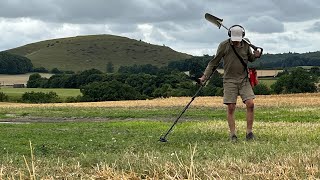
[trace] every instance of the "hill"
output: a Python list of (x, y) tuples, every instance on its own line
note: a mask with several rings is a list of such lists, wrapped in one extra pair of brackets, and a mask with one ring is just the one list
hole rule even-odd
[(118, 36), (110, 35), (91, 35), (87, 36), (80, 36), (65, 38), (48, 40), (25, 45), (23, 46), (8, 50), (10, 53), (24, 56), (30, 59), (35, 67), (44, 67), (49, 70), (56, 68), (60, 70), (64, 70), (81, 71), (87, 69), (95, 68), (105, 72), (107, 64), (111, 62), (116, 70), (119, 66), (130, 66), (135, 64), (139, 65), (144, 64), (151, 64), (159, 67), (166, 65), (171, 61), (181, 60), (189, 58), (193, 56), (186, 54), (177, 52), (166, 46), (153, 45), (145, 42)]

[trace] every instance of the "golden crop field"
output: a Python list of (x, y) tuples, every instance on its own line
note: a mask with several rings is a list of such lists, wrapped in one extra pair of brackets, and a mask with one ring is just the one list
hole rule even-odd
[[(142, 107), (146, 108), (159, 107), (182, 107), (186, 105), (191, 99), (191, 97), (172, 97), (168, 98), (161, 98), (150, 100), (142, 100), (120, 101), (92, 102), (74, 103), (65, 103), (43, 104), (35, 104), (13, 103), (6, 103), (4, 102), (0, 103), (0, 107), (66, 107), (64, 106), (73, 107), (129, 107)], [(298, 94), (276, 95), (260, 95), (256, 96), (255, 103), (255, 107), (271, 107), (292, 106), (305, 107), (320, 106), (320, 93), (307, 93), (303, 94)], [(223, 107), (223, 97), (196, 97), (196, 99), (192, 102), (191, 106), (206, 107)], [(245, 105), (241, 101), (241, 97), (238, 97), (238, 103), (237, 103), (240, 107)]]
[[(271, 76), (275, 77), (278, 73), (283, 72), (283, 70), (257, 70), (257, 76), (260, 77), (267, 77), (265, 76), (271, 77)], [(217, 70), (219, 73), (223, 73), (224, 71), (223, 69), (219, 69)]]

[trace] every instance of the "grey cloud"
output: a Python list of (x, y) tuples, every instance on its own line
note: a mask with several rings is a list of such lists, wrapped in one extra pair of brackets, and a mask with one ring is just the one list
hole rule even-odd
[(320, 32), (320, 21), (315, 22), (312, 26), (312, 27), (309, 28), (305, 31), (310, 32)]
[(136, 24), (123, 24), (125, 25), (117, 24), (112, 24), (108, 25), (109, 29), (113, 32), (122, 33), (131, 33), (137, 31), (138, 29)]
[(165, 21), (172, 21), (176, 20), (183, 21), (187, 21), (191, 18), (197, 18), (202, 9), (202, 5), (191, 0), (182, 2), (178, 1), (164, 0), (147, 1), (149, 0), (133, 0), (129, 1), (125, 0), (114, 0), (110, 1), (100, 0), (67, 0), (69, 1), (61, 0), (7, 0), (0, 2), (0, 6), (5, 10), (0, 12), (0, 17), (10, 18), (29, 17), (39, 19), (45, 21), (57, 22), (76, 23), (80, 24), (85, 23), (116, 23), (114, 22), (123, 23), (127, 22), (134, 23), (143, 23)]
[(249, 17), (247, 21), (245, 22), (244, 23), (245, 28), (253, 32), (264, 33), (277, 33), (284, 32), (284, 24), (281, 22), (271, 17), (267, 16), (263, 16), (259, 17)]
[(260, 17), (265, 16), (273, 17), (281, 21), (303, 21), (307, 19), (312, 19), (316, 16), (320, 16), (320, 3), (316, 0), (274, 0), (262, 1), (230, 0), (229, 1), (219, 0), (215, 1), (203, 0), (196, 1), (192, 0), (179, 1), (169, 0), (154, 0), (152, 1), (146, 0), (72, 0), (2, 0), (0, 3), (1, 8), (0, 17), (10, 18), (29, 17), (39, 19), (46, 22), (57, 22), (83, 24), (90, 23), (148, 23), (169, 21), (178, 22), (183, 22), (191, 20), (198, 20), (202, 19), (205, 12), (211, 12), (218, 16), (221, 16), (231, 24), (236, 24), (245, 21), (254, 16)]
[[(52, 37), (56, 34), (63, 35), (95, 34), (105, 33), (130, 37), (159, 44), (165, 44), (173, 48), (178, 47), (195, 50), (198, 46), (204, 49), (208, 49), (212, 48), (221, 41), (227, 38), (227, 32), (223, 29), (218, 29), (204, 19), (204, 14), (208, 12), (224, 19), (225, 26), (230, 26), (234, 24), (241, 24), (250, 32), (255, 32), (248, 36), (255, 42), (261, 37), (265, 37), (269, 33), (274, 33), (272, 38), (277, 38), (278, 35), (286, 35), (284, 25), (288, 25), (311, 20), (319, 19), (320, 15), (320, 4), (318, 0), (269, 0), (263, 1), (231, 0), (227, 1), (223, 0), (186, 0), (182, 1), (176, 0), (0, 0), (0, 18), (5, 19), (7, 23), (22, 19), (38, 20), (43, 23), (34, 25), (26, 24), (25, 26), (45, 29), (44, 33), (31, 31), (27, 34), (18, 34), (26, 32), (23, 27), (15, 33), (14, 30), (6, 30), (2, 29), (0, 33), (3, 35), (5, 31), (10, 32), (5, 39), (12, 38), (19, 36), (34, 42), (49, 36)], [(310, 33), (319, 32), (320, 26), (320, 22), (316, 22), (312, 27), (305, 27), (305, 33)], [(138, 27), (142, 25), (147, 25), (153, 28), (151, 32), (146, 32)], [(280, 38), (285, 42), (290, 42), (296, 38), (289, 36)], [(52, 26), (57, 26), (61, 26), (61, 30)], [(4, 22), (3, 27), (8, 26)], [(21, 27), (14, 27), (15, 30)], [(309, 37), (313, 35), (305, 34)], [(257, 37), (252, 39), (252, 35)], [(61, 24), (67, 24), (65, 27)], [(20, 43), (25, 41), (19, 40)]]
[(277, 6), (278, 10), (274, 13), (275, 17), (283, 21), (292, 22), (303, 21), (311, 19), (314, 19), (314, 17), (318, 17), (320, 14), (320, 4), (318, 0), (272, 0), (273, 3)]

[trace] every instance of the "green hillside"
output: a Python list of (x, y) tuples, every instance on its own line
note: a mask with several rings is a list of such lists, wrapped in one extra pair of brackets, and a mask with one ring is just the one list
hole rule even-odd
[(187, 59), (191, 57), (191, 55), (177, 52), (168, 47), (164, 46), (153, 45), (145, 42), (118, 36), (110, 35), (91, 35), (89, 36), (81, 36), (66, 38), (48, 40), (25, 45), (20, 47), (8, 50), (8, 52), (28, 57), (32, 62), (35, 67), (44, 67), (49, 70), (56, 68), (60, 70), (66, 70), (79, 71), (92, 68), (98, 69), (102, 71), (106, 71), (106, 67), (109, 62), (113, 63), (116, 70), (120, 66), (130, 66), (135, 64), (139, 65), (144, 64), (150, 64), (158, 66), (162, 66), (167, 65), (168, 62), (178, 60)]

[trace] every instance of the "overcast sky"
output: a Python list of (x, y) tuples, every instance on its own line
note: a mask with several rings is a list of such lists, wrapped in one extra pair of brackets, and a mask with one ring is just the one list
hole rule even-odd
[(208, 12), (223, 19), (224, 25), (228, 27), (235, 24), (240, 24), (245, 28), (247, 37), (254, 45), (264, 47), (264, 52), (273, 53), (298, 52), (299, 53), (320, 51), (320, 0), (268, 0), (260, 1), (238, 0), (138, 0), (0, 0), (0, 50), (4, 50), (43, 40), (81, 35), (102, 34), (109, 34), (123, 36), (155, 44), (168, 46), (177, 51), (194, 55), (215, 54), (219, 42), (228, 38), (226, 29), (219, 29), (204, 19), (204, 14)]

